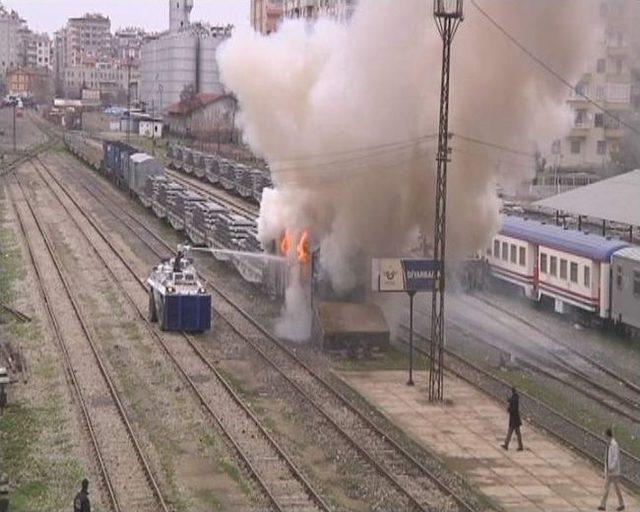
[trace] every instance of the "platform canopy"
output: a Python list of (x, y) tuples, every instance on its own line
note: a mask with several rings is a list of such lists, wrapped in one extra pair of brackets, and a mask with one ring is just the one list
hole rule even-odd
[(635, 226), (640, 226), (640, 169), (572, 190), (534, 203), (535, 206), (556, 210), (575, 215), (585, 216), (613, 222)]

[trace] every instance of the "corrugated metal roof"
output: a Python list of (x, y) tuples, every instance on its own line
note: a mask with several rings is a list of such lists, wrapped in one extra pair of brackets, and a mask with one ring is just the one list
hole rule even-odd
[(512, 237), (598, 261), (609, 261), (614, 252), (629, 245), (625, 242), (618, 240), (610, 240), (601, 236), (562, 228), (558, 226), (545, 224), (535, 221), (512, 217), (505, 217), (500, 234)]
[(632, 246), (621, 250), (616, 253), (616, 256), (619, 256), (628, 259), (640, 262), (640, 247), (636, 246)]
[(545, 207), (577, 215), (587, 216), (636, 226), (640, 226), (640, 169), (592, 184), (536, 202), (535, 206)]

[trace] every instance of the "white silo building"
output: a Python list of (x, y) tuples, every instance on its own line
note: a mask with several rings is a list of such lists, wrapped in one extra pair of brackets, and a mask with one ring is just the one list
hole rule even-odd
[(232, 27), (211, 26), (203, 23), (190, 23), (190, 16), (194, 0), (169, 0), (170, 10), (170, 29), (151, 40), (142, 47), (141, 58), (141, 99), (146, 103), (148, 112), (163, 112), (170, 105), (179, 101), (181, 92), (190, 84), (196, 93), (205, 92), (222, 92), (216, 56), (220, 43), (230, 36)]

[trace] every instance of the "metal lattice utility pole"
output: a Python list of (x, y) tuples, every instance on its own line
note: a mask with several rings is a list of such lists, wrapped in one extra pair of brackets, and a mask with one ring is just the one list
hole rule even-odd
[(441, 402), (444, 398), (444, 377), (443, 366), (444, 332), (445, 282), (446, 213), (447, 177), (447, 165), (449, 161), (449, 136), (448, 129), (450, 70), (451, 49), (453, 38), (463, 18), (463, 0), (434, 0), (434, 17), (443, 42), (440, 108), (439, 133), (437, 159), (436, 203), (434, 237), (434, 259), (439, 262), (436, 272), (436, 286), (432, 295), (429, 394), (429, 401)]

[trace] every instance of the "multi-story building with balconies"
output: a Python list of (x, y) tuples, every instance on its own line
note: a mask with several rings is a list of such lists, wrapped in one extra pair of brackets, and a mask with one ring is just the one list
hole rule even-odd
[(639, 49), (635, 41), (635, 28), (640, 21), (640, 3), (626, 0), (603, 0), (600, 5), (600, 14), (602, 21), (602, 32), (598, 46), (598, 52), (591, 64), (591, 69), (583, 75), (569, 96), (568, 101), (572, 114), (572, 125), (565, 138), (554, 142), (545, 173), (556, 177), (564, 173), (588, 173), (602, 177), (616, 172), (620, 166), (615, 165), (620, 151), (620, 145), (626, 131), (620, 121), (627, 122), (633, 109), (632, 91), (638, 87), (635, 52)]

